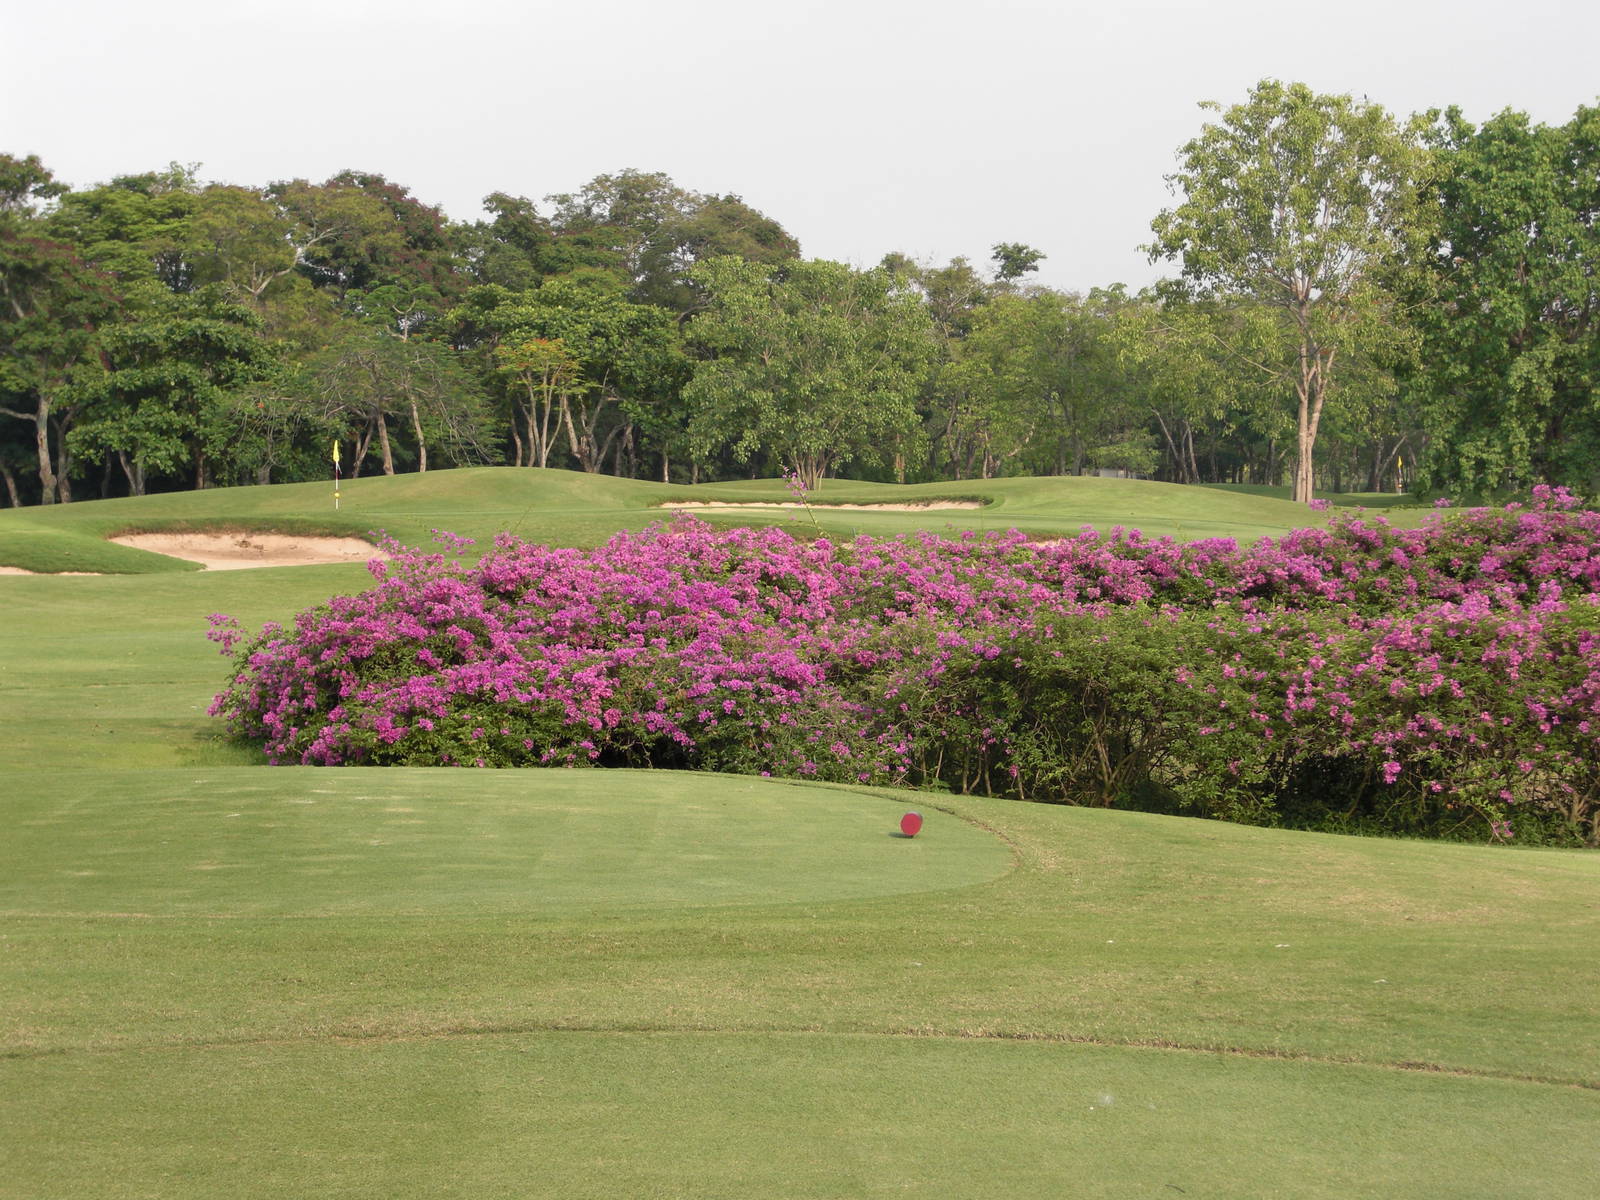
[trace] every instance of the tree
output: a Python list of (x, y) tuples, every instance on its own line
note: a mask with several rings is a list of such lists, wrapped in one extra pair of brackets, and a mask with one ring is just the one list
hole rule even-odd
[(200, 190), (193, 167), (173, 163), (166, 170), (119, 177), (95, 188), (66, 192), (45, 222), (50, 235), (78, 247), (84, 259), (117, 280), (124, 289), (152, 281), (171, 291), (188, 291), (196, 286), (191, 223)]
[(297, 231), (293, 221), (256, 191), (236, 186), (212, 185), (199, 194), (189, 226), (197, 283), (219, 283), (232, 293), (253, 303), (259, 309), (265, 306), (268, 290), (291, 274), (300, 260), (308, 234)]
[(1584, 107), (1564, 126), (1548, 127), (1509, 110), (1475, 128), (1453, 109), (1442, 115), (1432, 137), (1440, 155), (1437, 194), (1439, 224), (1416, 298), (1424, 345), (1418, 381), (1428, 436), (1426, 485), (1486, 496), (1521, 489), (1541, 481), (1600, 491), (1600, 223), (1600, 107)]
[(616, 269), (618, 255), (602, 245), (588, 232), (558, 231), (550, 220), (539, 213), (533, 200), (497, 192), (485, 198), (482, 205), (494, 219), (456, 227), (453, 233), (454, 248), (473, 283), (501, 287), (517, 293), (537, 287), (544, 278), (581, 269)]
[(16, 473), (28, 470), (30, 463), (30, 449), (16, 436), (15, 427), (0, 428), (0, 480), (4, 486), (7, 500), (11, 507), (20, 507), (23, 503)]
[(1023, 243), (999, 243), (993, 246), (991, 259), (995, 264), (995, 276), (998, 281), (1008, 283), (1016, 280), (1027, 274), (1038, 270), (1038, 264), (1048, 256), (1042, 252)]
[(35, 154), (22, 159), (9, 154), (0, 154), (0, 218), (13, 220), (37, 215), (41, 207), (47, 206), (69, 190), (68, 185), (55, 180), (53, 174)]
[(318, 186), (301, 179), (273, 183), (265, 194), (290, 223), (296, 268), (318, 287), (329, 289), (342, 301), (348, 292), (381, 281), (407, 257), (406, 235), (387, 197), (381, 197), (346, 179), (336, 177)]
[(616, 454), (615, 470), (621, 475), (621, 457), (636, 455), (635, 426), (650, 422), (652, 410), (664, 405), (685, 374), (680, 341), (671, 316), (659, 307), (629, 302), (605, 277), (579, 275), (549, 280), (518, 308), (518, 328), (534, 335), (559, 340), (580, 367), (579, 386), (557, 394), (559, 414), (571, 454), (584, 471), (600, 472), (608, 455)]
[(268, 377), (275, 362), (256, 332), (258, 320), (253, 313), (226, 300), (213, 288), (197, 294), (165, 293), (146, 311), (104, 330), (98, 348), (105, 371), (86, 388), (79, 419), (68, 440), (79, 456), (92, 463), (113, 459), (123, 470), (131, 495), (144, 495), (151, 474), (175, 475), (188, 469), (196, 487), (206, 486), (213, 446), (208, 435), (224, 398)]
[(1294, 500), (1308, 503), (1314, 492), (1313, 454), (1324, 409), (1345, 355), (1385, 353), (1405, 332), (1391, 316), (1392, 302), (1383, 277), (1386, 269), (1410, 256), (1425, 234), (1419, 207), (1419, 187), (1428, 163), (1414, 124), (1403, 129), (1381, 106), (1343, 96), (1317, 95), (1304, 85), (1265, 80), (1180, 150), (1180, 168), (1168, 181), (1184, 200), (1156, 217), (1150, 258), (1183, 258), (1183, 278), (1199, 295), (1237, 295), (1254, 299), (1288, 327), (1289, 357), (1251, 360), (1255, 367), (1292, 386), (1297, 404)]
[(774, 266), (799, 257), (799, 243), (776, 221), (746, 204), (739, 196), (687, 193), (684, 203), (645, 248), (635, 299), (686, 314), (701, 305), (704, 298), (693, 282), (692, 269), (697, 262), (728, 255)]
[(697, 265), (692, 277), (707, 291), (708, 307), (689, 322), (688, 337), (704, 356), (683, 394), (690, 409), (691, 443), (699, 455), (726, 448), (739, 463), (760, 452), (796, 470), (812, 488), (830, 468), (850, 461), (879, 466), (917, 432), (919, 420), (915, 402), (922, 380), (934, 361), (936, 345), (930, 318), (918, 295), (882, 269), (860, 272), (843, 264), (819, 260), (796, 262), (776, 271), (729, 256)]
[[(456, 290), (453, 255), (445, 216), (438, 206), (427, 205), (412, 196), (409, 189), (376, 173), (346, 170), (334, 175), (323, 187), (358, 193), (379, 202), (390, 214), (399, 243), (386, 239), (384, 257), (353, 259), (348, 269), (352, 287), (368, 288), (389, 282), (412, 287), (426, 285), (444, 294)], [(335, 259), (356, 247), (329, 246), (329, 259)]]
[(1131, 302), (1120, 287), (1077, 297), (1050, 290), (999, 296), (979, 311), (969, 335), (959, 345), (945, 377), (961, 398), (946, 434), (957, 473), (990, 476), (1010, 462), (1041, 473), (1080, 474), (1089, 466), (1144, 471), (1155, 465), (1123, 364), (1119, 359), (1115, 335), (1118, 313)]
[(639, 447), (638, 432), (656, 427), (687, 371), (673, 315), (660, 308), (627, 300), (621, 280), (607, 272), (581, 271), (547, 280), (541, 287), (519, 295), (494, 285), (472, 290), (452, 314), (459, 343), (497, 348), (522, 346), (531, 340), (557, 341), (575, 365), (576, 375), (552, 391), (555, 423), (576, 463), (585, 471), (600, 472), (609, 457), (617, 474), (634, 474)]
[(24, 160), (0, 154), (0, 347), (0, 414), (29, 423), (43, 504), (71, 500), (69, 456), (65, 438), (75, 411), (75, 387), (101, 369), (95, 353), (100, 325), (115, 318), (118, 300), (110, 279), (85, 261), (74, 246), (45, 236), (38, 209), (63, 191), (34, 156)]
[(297, 361), (280, 361), (272, 373), (249, 389), (221, 393), (208, 423), (208, 439), (212, 448), (216, 481), (224, 485), (267, 484), (277, 481), (300, 481), (325, 478), (329, 442), (347, 432), (337, 411), (329, 412), (323, 396), (310, 384), (308, 366)]
[(736, 195), (706, 195), (682, 189), (663, 173), (627, 169), (615, 175), (599, 175), (577, 193), (548, 197), (556, 206), (553, 225), (567, 237), (581, 237), (610, 248), (621, 273), (630, 282), (630, 299), (684, 314), (699, 306), (701, 301), (690, 272), (696, 262), (731, 254), (755, 262), (777, 264), (799, 256), (799, 244), (775, 221), (751, 207)]
[(944, 425), (939, 440), (953, 473), (960, 479), (977, 475), (986, 479), (1001, 472), (1006, 463), (1014, 463), (1048, 425), (1050, 381), (1044, 378), (1043, 359), (1048, 339), (1038, 304), (1018, 296), (1003, 296), (981, 308), (967, 337), (953, 344), (953, 358), (940, 373), (940, 388), (946, 399)]
[(556, 420), (557, 413), (568, 413), (575, 393), (580, 386), (581, 368), (577, 359), (560, 339), (532, 337), (496, 347), (495, 355), (501, 374), (512, 380), (525, 395), (527, 401), (514, 406), (512, 429), (517, 465), (547, 467), (551, 449), (559, 430)]
[(458, 359), (458, 352), (435, 342), (404, 340), (383, 330), (348, 322), (331, 344), (308, 362), (298, 378), (299, 396), (320, 402), (321, 422), (356, 444), (351, 459), (351, 477), (358, 477), (368, 452), (376, 440), (384, 475), (394, 475), (396, 455), (390, 420), (396, 417), (410, 426), (418, 471), (428, 470), (430, 440), (440, 444), (453, 461), (486, 461), (491, 457), (487, 449), (489, 415), (477, 386)]
[(1271, 310), (1247, 296), (1228, 294), (1203, 297), (1163, 284), (1146, 290), (1117, 314), (1117, 354), (1129, 372), (1131, 386), (1141, 396), (1163, 448), (1162, 478), (1180, 483), (1237, 482), (1279, 485), (1295, 434), (1294, 413), (1283, 401), (1288, 388), (1281, 377), (1253, 365), (1292, 359), (1291, 329)]

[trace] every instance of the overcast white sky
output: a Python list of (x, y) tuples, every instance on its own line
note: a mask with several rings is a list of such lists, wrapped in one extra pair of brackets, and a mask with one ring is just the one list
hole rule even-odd
[(179, 161), (201, 163), (201, 178), (249, 185), (298, 176), (320, 180), (346, 167), (380, 172), (459, 220), (478, 217), (481, 197), (497, 190), (539, 199), (625, 167), (663, 171), (694, 191), (738, 193), (796, 235), (805, 254), (871, 265), (892, 249), (939, 264), (959, 254), (985, 265), (993, 242), (1023, 241), (1048, 253), (1039, 281), (1077, 290), (1120, 280), (1139, 287), (1162, 273), (1138, 249), (1163, 205), (1176, 149), (1201, 128), (1200, 100), (1238, 101), (1263, 76), (1369, 97), (1399, 114), (1458, 103), (1475, 120), (1512, 106), (1554, 124), (1600, 99), (1600, 4), (1590, 0), (1349, 0), (1337, 5), (1261, 0), (1057, 0), (794, 0), (768, 5), (755, 0), (461, 0), (456, 5), (408, 0), (3, 0), (6, 73), (0, 80), (0, 151), (37, 155), (75, 187)]

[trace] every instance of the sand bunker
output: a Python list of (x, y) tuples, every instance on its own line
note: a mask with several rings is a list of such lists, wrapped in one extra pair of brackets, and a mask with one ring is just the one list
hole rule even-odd
[(386, 557), (376, 547), (360, 539), (262, 533), (228, 533), (170, 532), (125, 535), (111, 539), (117, 543), (199, 563), (210, 570), (222, 570), (368, 561), (375, 557)]
[(0, 575), (24, 576), (53, 575), (87, 576), (99, 574), (94, 572), (59, 572), (55, 573), (43, 572), (35, 572), (27, 569), (9, 566), (0, 566)]
[[(855, 504), (811, 503), (809, 507), (814, 510), (846, 510), (908, 512), (961, 509), (970, 510), (982, 508), (981, 502), (966, 500), (935, 500), (926, 502), (904, 503), (873, 503)], [(808, 506), (799, 502), (762, 502), (688, 501), (678, 502), (663, 503), (662, 508), (679, 509), (715, 509), (738, 508), (780, 509), (800, 509)]]

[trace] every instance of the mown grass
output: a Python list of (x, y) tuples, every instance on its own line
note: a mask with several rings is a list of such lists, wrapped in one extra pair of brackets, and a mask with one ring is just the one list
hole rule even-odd
[[(10, 1079), (37, 1099), (25, 1109), (12, 1092), (0, 1099), (11, 1129), (30, 1140), (0, 1144), (13, 1195), (64, 1195), (52, 1183), (71, 1180), (93, 1196), (581, 1197), (1163, 1197), (1540, 1197), (1588, 1195), (1594, 1174), (1592, 1098), (1516, 1084), (1321, 1064), (1038, 1043), (776, 1034), (551, 1033), (547, 1031), (399, 1041), (379, 1039), (75, 1056), (13, 1064)], [(102, 1091), (122, 1095), (129, 1103), (95, 1108), (81, 1100)]]
[[(0, 578), (0, 782), (0, 1196), (866, 1196), (870, 1195), (1541, 1196), (1586, 1194), (1600, 1169), (1600, 1056), (1592, 1032), (1600, 858), (1575, 852), (1352, 839), (1122, 813), (660, 773), (272, 769), (218, 737), (203, 709), (227, 667), (202, 636), (207, 612), (231, 611), (253, 626), (367, 581), (355, 565), (88, 578)], [(491, 519), (470, 471), (394, 499), (447, 529)], [(220, 491), (229, 511), (180, 513), (185, 520), (273, 520)], [(891, 837), (899, 813), (916, 806), (930, 821), (916, 841)], [(116, 521), (162, 521), (126, 505)], [(573, 476), (572, 496), (608, 483)]]
[[(1349, 509), (1399, 509), (1416, 508), (1431, 509), (1431, 505), (1419, 502), (1412, 494), (1404, 492), (1335, 492), (1318, 489), (1314, 494), (1320, 499), (1325, 499), (1334, 506)], [(1242, 495), (1289, 500), (1293, 489), (1286, 485), (1236, 484), (1203, 484), (1198, 486)], [(1390, 517), (1401, 517), (1401, 513), (1390, 513)]]
[[(504, 530), (533, 541), (564, 545), (594, 546), (620, 529), (636, 529), (670, 517), (672, 501), (784, 504), (793, 500), (782, 480), (759, 480), (688, 487), (561, 471), (508, 468), (477, 468), (346, 481), (339, 510), (334, 510), (331, 484), (302, 484), (220, 489), (0, 512), (0, 564), (42, 572), (138, 573), (193, 570), (192, 565), (105, 541), (120, 533), (196, 529), (289, 532), (361, 537), (380, 531), (410, 544), (423, 544), (439, 528), (487, 542)], [(1326, 518), (1286, 499), (1133, 480), (1056, 478), (973, 481), (905, 486), (829, 480), (813, 495), (811, 516), (791, 509), (700, 510), (696, 515), (717, 523), (784, 524), (809, 537), (818, 525), (832, 536), (887, 536), (924, 529), (940, 532), (1021, 530), (1035, 537), (1071, 536), (1087, 525), (1097, 529), (1136, 528), (1150, 536), (1229, 537), (1248, 542)], [(941, 499), (978, 500), (982, 508), (897, 512), (833, 509), (840, 504), (918, 504)]]

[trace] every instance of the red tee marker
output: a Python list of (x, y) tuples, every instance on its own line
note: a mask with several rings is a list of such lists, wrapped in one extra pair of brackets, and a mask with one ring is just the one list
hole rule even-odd
[(904, 814), (900, 822), (900, 830), (905, 837), (915, 837), (922, 827), (923, 819), (920, 813), (912, 811)]

